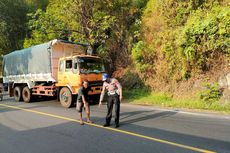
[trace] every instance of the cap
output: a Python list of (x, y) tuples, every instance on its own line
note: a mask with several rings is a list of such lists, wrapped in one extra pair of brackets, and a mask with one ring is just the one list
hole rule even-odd
[(104, 73), (102, 76), (102, 81), (104, 81), (109, 77), (107, 73)]

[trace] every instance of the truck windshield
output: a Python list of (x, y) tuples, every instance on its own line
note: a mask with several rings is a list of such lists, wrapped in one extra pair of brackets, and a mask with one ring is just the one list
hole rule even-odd
[(91, 58), (78, 58), (79, 67), (80, 69), (80, 73), (86, 74), (91, 73), (100, 73), (105, 72), (105, 69), (104, 64), (99, 60), (101, 59)]

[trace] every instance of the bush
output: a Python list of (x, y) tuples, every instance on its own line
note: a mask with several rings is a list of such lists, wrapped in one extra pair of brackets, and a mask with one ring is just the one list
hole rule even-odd
[(152, 86), (155, 82), (159, 82), (168, 84), (176, 82), (177, 83), (183, 80), (187, 80), (192, 77), (196, 77), (196, 75), (203, 74), (208, 71), (213, 70), (219, 65), (225, 65), (227, 60), (230, 55), (230, 37), (229, 33), (230, 29), (230, 11), (227, 5), (227, 0), (210, 0), (206, 1), (202, 0), (191, 0), (187, 1), (181, 0), (149, 0), (145, 10), (144, 11), (141, 22), (141, 28), (139, 42), (133, 45), (132, 56), (136, 67), (142, 78)]
[(126, 69), (125, 73), (124, 74), (120, 80), (121, 83), (124, 88), (128, 90), (133, 89), (141, 89), (145, 88), (145, 86), (143, 82), (137, 73), (133, 70)]
[(205, 10), (201, 9), (194, 12), (188, 20), (184, 28), (181, 36), (179, 40), (180, 46), (185, 56), (190, 63), (192, 67), (197, 68), (203, 71), (209, 70), (208, 64), (209, 65), (211, 64), (207, 63), (212, 59), (219, 54), (225, 54), (229, 55), (230, 53), (229, 47), (230, 43), (229, 33), (230, 27), (229, 28), (230, 22), (230, 10), (226, 7), (217, 6), (209, 10)]
[(206, 102), (215, 102), (219, 100), (221, 98), (222, 94), (217, 83), (211, 84), (207, 83), (204, 85), (205, 89), (200, 93), (200, 98)]
[(152, 51), (150, 54), (148, 46), (145, 42), (141, 41), (140, 41), (136, 43), (132, 49), (132, 58), (136, 67), (139, 72), (144, 73), (142, 72), (146, 72), (150, 69), (149, 68), (153, 66), (151, 62), (147, 60), (149, 59), (146, 58), (151, 58), (151, 55)]

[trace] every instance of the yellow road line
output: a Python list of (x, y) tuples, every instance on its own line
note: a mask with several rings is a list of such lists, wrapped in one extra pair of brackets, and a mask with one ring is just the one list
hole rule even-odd
[[(180, 144), (173, 142), (156, 138), (143, 135), (118, 129), (108, 127), (104, 127), (100, 125), (91, 123), (85, 123), (85, 124), (96, 127), (109, 130), (129, 135), (154, 141), (178, 147), (194, 151), (205, 153), (217, 153), (212, 151), (211, 151), (194, 147), (186, 145)], [(47, 113), (42, 112), (28, 109), (23, 108), (10, 105), (2, 104), (0, 104), (0, 106), (5, 106), (3, 107), (11, 108), (24, 111), (33, 113), (43, 115), (52, 117), (60, 119), (62, 119), (74, 122), (80, 122), (79, 120), (73, 119), (66, 117), (61, 116)]]

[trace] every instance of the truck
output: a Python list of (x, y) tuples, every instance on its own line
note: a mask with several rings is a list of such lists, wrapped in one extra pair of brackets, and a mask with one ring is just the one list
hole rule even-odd
[(8, 85), (9, 96), (14, 98), (17, 101), (23, 101), (28, 103), (39, 97), (56, 97), (60, 102), (62, 106), (68, 108), (72, 106), (75, 102), (78, 91), (82, 84), (82, 80), (88, 80), (91, 90), (89, 93), (90, 96), (95, 97), (99, 97), (101, 92), (103, 83), (102, 80), (102, 76), (105, 71), (105, 65), (102, 61), (102, 59), (97, 56), (88, 53), (91, 51), (89, 45), (80, 43), (75, 43), (67, 41), (55, 39), (47, 43), (42, 44), (20, 50), (15, 51), (3, 56), (3, 83)]

